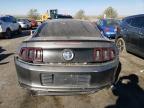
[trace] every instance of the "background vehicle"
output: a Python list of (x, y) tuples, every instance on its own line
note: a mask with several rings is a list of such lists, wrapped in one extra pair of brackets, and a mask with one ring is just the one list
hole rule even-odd
[(21, 25), (20, 27), (19, 22), (18, 24), (16, 18), (12, 17), (14, 16), (7, 16), (9, 15), (1, 17), (0, 18), (0, 33), (6, 38), (11, 38), (12, 37), (12, 33), (17, 32), (17, 33), (21, 33)]
[(116, 34), (117, 32), (117, 28), (119, 25), (120, 21), (116, 19), (101, 19), (97, 22), (98, 26), (98, 27), (100, 30), (104, 35), (105, 36), (110, 39), (115, 39)]
[(101, 35), (99, 31), (91, 22), (85, 21), (66, 19), (59, 19), (55, 20), (50, 20), (42, 24), (37, 30), (34, 34), (32, 38), (22, 43), (18, 50), (17, 55), (15, 58), (15, 62), (18, 76), (18, 80), (21, 86), (29, 90), (31, 90), (35, 93), (39, 95), (63, 95), (76, 94), (91, 93), (108, 86), (112, 85), (117, 80), (119, 72), (118, 73), (117, 69), (119, 65), (118, 50), (114, 42), (105, 39), (101, 37)]
[(17, 20), (20, 25), (22, 29), (30, 29), (31, 27), (31, 22), (27, 19), (19, 19)]
[(144, 57), (144, 14), (140, 14), (142, 15), (136, 15), (127, 17), (123, 19), (121, 24), (120, 27), (120, 31), (119, 29), (118, 34), (116, 38), (116, 44), (118, 47), (121, 53), (122, 52), (125, 50), (125, 47), (127, 51), (138, 55), (142, 57)]
[(59, 14), (57, 9), (51, 9), (50, 11), (46, 10), (48, 11), (42, 15), (41, 14), (41, 19), (36, 21), (40, 22), (43, 22), (48, 20), (49, 19), (70, 19), (74, 18), (70, 15)]
[(37, 21), (33, 19), (29, 19), (29, 20), (31, 24), (32, 29), (33, 27), (37, 27), (38, 25)]

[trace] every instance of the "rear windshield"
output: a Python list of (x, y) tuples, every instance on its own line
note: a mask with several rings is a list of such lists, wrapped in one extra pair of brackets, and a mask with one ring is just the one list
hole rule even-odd
[(121, 21), (120, 20), (112, 19), (108, 19), (104, 20), (100, 20), (98, 23), (99, 25), (104, 26), (112, 26), (119, 25)]
[(39, 29), (38, 30), (37, 35), (36, 33), (35, 37), (56, 37), (60, 36), (73, 37), (94, 37), (99, 36), (101, 35), (99, 31), (96, 26), (95, 26), (91, 23), (87, 21), (80, 21), (74, 20), (70, 20), (68, 21), (49, 21), (41, 25)]
[(23, 22), (30, 22), (26, 19), (18, 19), (18, 21)]
[(114, 25), (118, 25), (119, 24), (118, 20), (114, 20), (108, 19), (110, 20), (106, 20), (106, 26)]

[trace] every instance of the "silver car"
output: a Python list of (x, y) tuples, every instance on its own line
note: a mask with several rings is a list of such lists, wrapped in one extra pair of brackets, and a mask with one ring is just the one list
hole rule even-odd
[(27, 19), (18, 19), (18, 23), (19, 23), (22, 29), (30, 29), (31, 27), (31, 22)]
[(55, 20), (50, 20), (44, 23), (36, 30), (31, 39), (23, 42), (18, 49), (17, 54), (15, 57), (15, 63), (18, 77), (18, 81), (20, 86), (30, 91), (34, 95), (70, 95), (77, 94), (92, 93), (97, 91), (105, 87), (108, 87), (115, 83), (118, 77), (119, 71), (117, 71), (119, 64), (118, 50), (113, 42), (106, 40), (102, 37), (98, 28), (88, 21), (84, 21), (71, 19), (59, 19)]

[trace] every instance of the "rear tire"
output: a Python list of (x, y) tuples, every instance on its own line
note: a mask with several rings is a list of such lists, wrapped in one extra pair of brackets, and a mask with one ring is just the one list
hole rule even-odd
[(7, 29), (5, 33), (5, 38), (8, 39), (12, 38), (12, 33), (10, 29)]
[(31, 90), (27, 90), (27, 94), (30, 96), (36, 96), (36, 91)]
[(116, 41), (116, 45), (120, 53), (122, 53), (126, 52), (125, 42), (123, 38), (118, 38)]
[(114, 92), (117, 91), (117, 86), (116, 86), (119, 80), (119, 76), (122, 68), (121, 62), (119, 62), (119, 63), (115, 76), (114, 82), (111, 87), (112, 92), (116, 93)]
[(21, 34), (22, 32), (22, 28), (20, 26), (19, 29), (17, 31), (18, 34)]
[(115, 75), (114, 85), (118, 82), (120, 71), (121, 73), (122, 66), (120, 61), (119, 64), (117, 68), (117, 71)]

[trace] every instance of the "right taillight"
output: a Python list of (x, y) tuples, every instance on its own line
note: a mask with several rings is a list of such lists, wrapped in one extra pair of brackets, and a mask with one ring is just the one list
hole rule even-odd
[(103, 62), (113, 60), (115, 57), (115, 50), (111, 48), (95, 48), (94, 50), (93, 57), (95, 62)]
[(23, 60), (29, 62), (42, 62), (43, 60), (43, 49), (41, 48), (29, 48), (25, 47), (27, 48), (21, 48), (21, 49), (19, 53), (19, 57)]

